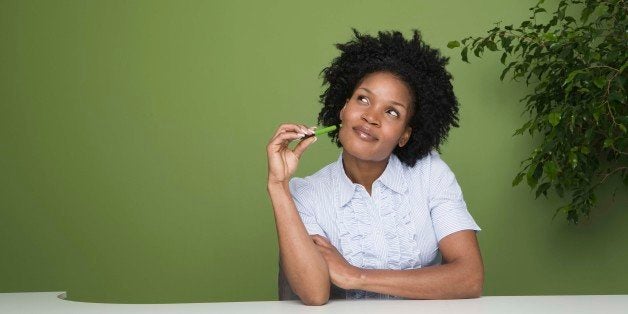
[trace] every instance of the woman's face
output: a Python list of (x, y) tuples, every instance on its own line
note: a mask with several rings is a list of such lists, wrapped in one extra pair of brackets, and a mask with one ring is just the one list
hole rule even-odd
[(340, 118), (342, 122), (342, 127), (339, 132), (339, 139), (345, 152), (358, 159), (366, 161), (382, 161), (388, 158), (396, 146), (404, 146), (407, 142), (412, 131), (408, 125), (413, 112), (411, 92), (404, 82), (389, 72), (376, 72), (366, 75), (359, 84), (351, 97), (340, 112)]

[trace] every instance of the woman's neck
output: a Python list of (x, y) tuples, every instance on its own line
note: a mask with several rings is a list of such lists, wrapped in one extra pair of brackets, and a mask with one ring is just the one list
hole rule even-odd
[(343, 166), (346, 174), (352, 182), (364, 186), (368, 193), (371, 194), (372, 183), (384, 172), (387, 166), (389, 158), (381, 161), (366, 161), (358, 159), (343, 151)]

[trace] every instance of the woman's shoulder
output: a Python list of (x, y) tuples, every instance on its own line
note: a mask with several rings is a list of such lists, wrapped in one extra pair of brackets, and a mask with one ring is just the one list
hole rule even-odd
[(303, 191), (325, 188), (331, 186), (334, 178), (334, 176), (337, 172), (337, 162), (335, 162), (325, 166), (313, 174), (305, 177), (293, 177), (290, 181), (289, 185), (292, 192)]
[(404, 165), (405, 170), (413, 176), (429, 176), (435, 172), (439, 172), (448, 167), (445, 162), (441, 159), (440, 154), (435, 150), (433, 150), (425, 156), (419, 159), (414, 166), (410, 166)]
[(421, 188), (421, 187), (430, 191), (444, 179), (449, 178), (454, 178), (455, 176), (449, 167), (436, 150), (433, 150), (422, 158), (418, 160), (416, 164), (411, 167), (404, 165), (405, 169), (404, 174), (407, 181), (416, 188)]

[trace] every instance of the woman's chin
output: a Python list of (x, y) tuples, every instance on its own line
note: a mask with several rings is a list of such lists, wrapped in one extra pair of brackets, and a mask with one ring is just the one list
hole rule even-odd
[(379, 152), (375, 152), (372, 150), (364, 149), (363, 147), (359, 147), (349, 146), (350, 147), (343, 146), (344, 155), (351, 158), (363, 161), (379, 162), (385, 160), (387, 160), (391, 153), (387, 154)]

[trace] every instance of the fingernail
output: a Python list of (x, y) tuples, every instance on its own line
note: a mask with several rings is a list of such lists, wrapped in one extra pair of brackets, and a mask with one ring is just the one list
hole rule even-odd
[(313, 143), (317, 141), (317, 137), (316, 136), (312, 137), (315, 139), (311, 142)]

